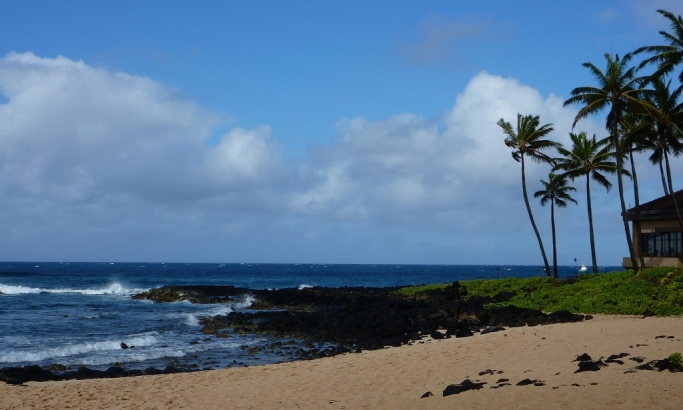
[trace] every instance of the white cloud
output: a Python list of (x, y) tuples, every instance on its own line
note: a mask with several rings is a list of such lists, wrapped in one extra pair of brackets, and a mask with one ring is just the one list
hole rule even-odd
[(225, 135), (216, 148), (208, 147), (205, 143), (220, 119), (197, 106), (194, 102), (178, 97), (177, 92), (147, 78), (99, 69), (62, 57), (53, 59), (37, 57), (31, 53), (13, 54), (0, 59), (0, 91), (9, 101), (0, 106), (0, 187), (4, 196), (35, 197), (48, 200), (74, 202), (91, 202), (113, 197), (131, 197), (159, 203), (197, 201), (238, 191), (252, 190), (275, 178), (280, 164), (277, 150), (270, 140), (270, 129), (265, 127), (250, 131), (236, 129)]
[[(576, 111), (563, 107), (563, 99), (553, 95), (545, 98), (535, 90), (516, 81), (482, 72), (474, 77), (456, 100), (454, 107), (438, 118), (429, 120), (410, 114), (401, 114), (380, 122), (371, 123), (361, 118), (343, 120), (338, 125), (340, 142), (312, 152), (311, 166), (304, 170), (304, 177), (313, 187), (293, 195), (290, 206), (297, 212), (343, 219), (371, 219), (386, 223), (404, 223), (436, 226), (440, 225), (470, 227), (507, 224), (511, 204), (520, 204), (520, 165), (511, 158), (510, 151), (503, 143), (504, 135), (496, 123), (501, 117), (515, 124), (517, 113), (540, 115), (542, 123), (553, 123), (556, 131), (550, 138), (566, 143)], [(549, 172), (549, 166), (528, 164), (528, 180), (532, 186)], [(601, 131), (595, 123), (588, 121), (589, 131)]]

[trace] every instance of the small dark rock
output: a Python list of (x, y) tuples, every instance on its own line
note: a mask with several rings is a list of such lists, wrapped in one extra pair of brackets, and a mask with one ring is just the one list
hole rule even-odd
[(464, 328), (458, 329), (455, 333), (456, 338), (469, 337), (473, 336), (473, 332), (467, 327), (462, 327)]
[(530, 379), (527, 378), (520, 381), (515, 385), (518, 386), (524, 386), (533, 384), (538, 382), (538, 380), (534, 380)]
[(506, 330), (504, 327), (500, 326), (491, 326), (481, 331), (480, 334), (484, 335), (485, 334)]
[(481, 389), (485, 382), (473, 382), (468, 379), (466, 379), (459, 384), (452, 384), (446, 387), (443, 392), (443, 397), (451, 395), (458, 394), (465, 391), (472, 390), (477, 390)]
[(435, 331), (430, 334), (431, 338), (436, 340), (445, 339), (445, 335), (444, 334), (440, 332), (435, 330)]
[(578, 363), (579, 368), (573, 373), (576, 373), (588, 371), (599, 371), (601, 368), (606, 366), (606, 365), (602, 360), (598, 360), (596, 361), (582, 361)]
[(593, 318), (593, 316), (591, 315), (585, 315), (585, 320), (592, 320)]
[(583, 354), (578, 356), (577, 357), (574, 361), (582, 362), (585, 361), (590, 361), (593, 359), (586, 353)]
[(129, 349), (129, 347), (126, 343), (122, 342), (120, 345), (121, 349)]
[(610, 355), (605, 361), (605, 363), (616, 363), (622, 365), (625, 363), (621, 360), (618, 360), (629, 355), (628, 353), (619, 353), (621, 354)]
[(651, 362), (646, 363), (636, 366), (637, 371), (638, 370), (654, 370), (653, 366), (652, 365), (657, 362), (656, 361), (653, 361)]
[(188, 343), (191, 345), (195, 345), (199, 343), (199, 341), (197, 340), (193, 340)]
[(427, 392), (423, 394), (420, 398), (422, 399), (423, 398), (427, 398), (434, 395), (433, 394), (431, 391), (427, 391)]
[(667, 358), (661, 360), (657, 360), (653, 367), (660, 371), (668, 370), (671, 372), (683, 372), (683, 367), (681, 364), (674, 362), (671, 361)]
[(71, 369), (71, 367), (61, 364), (51, 364), (47, 369), (54, 372), (59, 372), (66, 371)]
[(509, 383), (501, 383), (494, 386), (489, 387), (492, 389), (497, 389), (504, 386), (511, 386), (511, 384)]
[(646, 309), (643, 313), (643, 318), (655, 316), (655, 313), (650, 310), (651, 309)]
[(495, 383), (497, 384), (504, 383), (509, 381), (510, 380), (506, 378), (502, 378), (500, 379)]

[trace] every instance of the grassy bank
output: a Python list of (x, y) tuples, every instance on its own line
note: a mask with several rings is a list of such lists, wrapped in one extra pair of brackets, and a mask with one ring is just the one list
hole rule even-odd
[[(557, 279), (542, 277), (463, 281), (459, 283), (468, 291), (466, 297), (481, 296), (493, 296), (503, 292), (509, 292), (514, 296), (508, 301), (490, 305), (495, 306), (514, 305), (520, 307), (539, 309), (550, 312), (565, 309), (577, 313), (632, 314), (643, 314), (647, 309), (658, 315), (683, 315), (683, 270), (676, 268), (644, 268), (636, 275), (630, 270), (613, 272), (602, 274), (583, 274), (571, 279)], [(398, 292), (405, 295), (410, 295), (432, 289), (442, 289), (449, 284), (437, 284), (402, 288)]]

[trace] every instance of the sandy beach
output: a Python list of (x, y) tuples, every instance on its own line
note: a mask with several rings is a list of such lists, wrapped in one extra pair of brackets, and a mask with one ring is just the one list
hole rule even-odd
[[(84, 409), (224, 409), (411, 409), (494, 408), (533, 409), (565, 408), (569, 409), (642, 408), (679, 409), (683, 398), (683, 373), (641, 370), (625, 373), (639, 364), (629, 358), (643, 357), (648, 361), (666, 358), (673, 352), (683, 352), (683, 317), (596, 316), (593, 320), (577, 323), (511, 328), (505, 331), (466, 338), (422, 341), (412, 345), (308, 361), (191, 373), (114, 379), (38, 383), (32, 382), (22, 386), (0, 385), (0, 409), (38, 409), (61, 408)], [(624, 364), (612, 363), (598, 371), (574, 372), (578, 369), (576, 357), (586, 352), (595, 360), (615, 354), (628, 353), (623, 359)], [(442, 398), (443, 391), (448, 385), (460, 383), (466, 379), (487, 382), (481, 388)], [(545, 385), (515, 385), (523, 379), (537, 380)], [(493, 388), (500, 379), (508, 379), (509, 385)], [(421, 398), (429, 390), (434, 396)]]

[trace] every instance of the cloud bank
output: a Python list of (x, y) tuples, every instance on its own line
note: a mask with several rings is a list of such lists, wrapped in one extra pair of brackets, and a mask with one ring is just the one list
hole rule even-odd
[[(214, 147), (206, 144), (221, 118), (171, 89), (148, 78), (105, 70), (63, 57), (48, 59), (28, 53), (9, 55), (0, 60), (0, 92), (7, 100), (0, 108), (0, 228), (11, 234), (1, 241), (11, 250), (40, 234), (55, 250), (75, 248), (88, 238), (110, 237), (113, 243), (157, 244), (159, 258), (171, 253), (184, 260), (221, 260), (215, 241), (238, 242), (256, 229), (285, 243), (296, 233), (312, 246), (299, 249), (301, 261), (317, 242), (315, 230), (354, 226), (362, 230), (404, 229), (416, 232), (451, 232), (455, 238), (495, 230), (503, 235), (528, 228), (520, 192), (520, 169), (503, 143), (503, 135), (496, 123), (500, 118), (515, 123), (517, 113), (540, 115), (542, 123), (553, 123), (556, 130), (552, 138), (566, 143), (575, 112), (562, 106), (563, 99), (553, 95), (546, 97), (513, 79), (480, 72), (455, 99), (454, 105), (432, 119), (405, 112), (375, 123), (359, 117), (341, 119), (337, 125), (338, 133), (335, 142), (310, 147), (308, 158), (301, 164), (287, 163), (281, 154), (287, 146), (276, 141), (267, 125), (251, 129), (233, 128)], [(547, 177), (548, 166), (531, 164), (527, 173), (531, 188), (538, 179)], [(251, 243), (253, 253), (267, 259), (274, 242)], [(601, 133), (601, 126), (588, 121), (582, 130)], [(196, 244), (183, 250), (182, 242), (189, 240)], [(61, 247), (49, 241), (64, 241)], [(165, 248), (164, 241), (177, 244)]]

